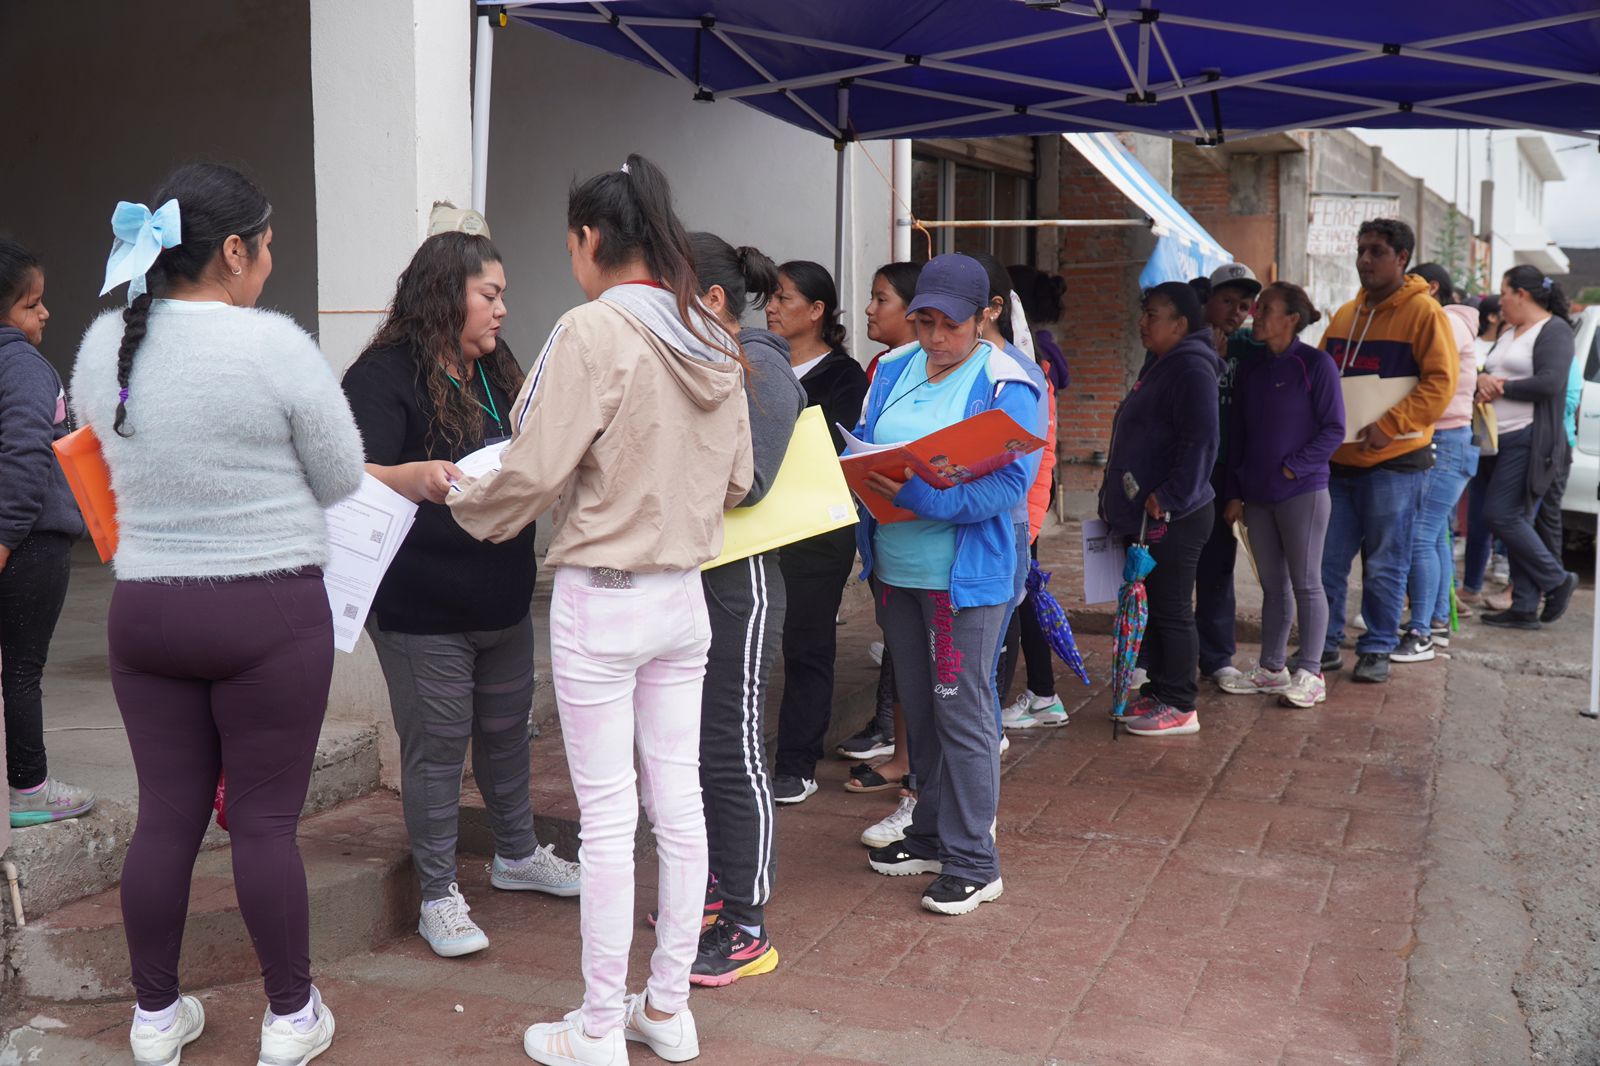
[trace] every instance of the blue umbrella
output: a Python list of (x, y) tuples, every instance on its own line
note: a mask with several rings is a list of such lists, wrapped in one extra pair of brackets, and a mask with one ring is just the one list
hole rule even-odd
[(1117, 615), (1114, 623), (1115, 643), (1112, 684), (1113, 702), (1112, 713), (1114, 717), (1122, 716), (1129, 701), (1132, 677), (1148, 619), (1148, 600), (1144, 580), (1156, 566), (1147, 546), (1142, 540), (1129, 546), (1126, 553), (1123, 578), (1124, 584), (1119, 594)]
[(1066, 612), (1046, 587), (1052, 575), (1040, 568), (1038, 561), (1033, 560), (1026, 581), (1026, 587), (1033, 600), (1038, 620), (1052, 650), (1086, 686), (1091, 683), (1075, 640)]

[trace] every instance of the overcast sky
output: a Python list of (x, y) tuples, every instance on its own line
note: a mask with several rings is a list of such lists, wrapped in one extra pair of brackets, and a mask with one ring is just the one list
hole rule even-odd
[[(1459, 195), (1462, 209), (1476, 219), (1478, 185), (1486, 176), (1487, 130), (1369, 130), (1361, 129), (1353, 131), (1370, 143), (1380, 145), (1395, 164), (1424, 179), (1437, 193), (1451, 201)], [(1565, 247), (1600, 248), (1600, 153), (1595, 140), (1545, 134), (1567, 179), (1545, 185), (1545, 222), (1552, 238)], [(1514, 150), (1512, 142), (1526, 131), (1492, 131), (1495, 151)], [(1469, 164), (1471, 194), (1469, 199)]]

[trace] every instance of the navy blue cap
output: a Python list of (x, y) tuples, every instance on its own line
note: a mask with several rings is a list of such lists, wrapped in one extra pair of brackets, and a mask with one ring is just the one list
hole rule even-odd
[(970, 320), (989, 300), (989, 276), (983, 266), (971, 257), (959, 253), (935, 256), (925, 264), (918, 278), (914, 296), (907, 310), (907, 316), (923, 307), (937, 309), (954, 321)]

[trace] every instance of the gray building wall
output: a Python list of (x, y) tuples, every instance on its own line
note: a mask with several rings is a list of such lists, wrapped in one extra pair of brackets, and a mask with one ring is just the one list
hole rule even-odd
[(14, 91), (5, 115), (7, 158), (0, 170), (0, 229), (28, 246), (46, 267), (46, 303), (52, 313), (43, 351), (64, 372), (72, 366), (79, 338), (98, 310), (117, 305), (118, 297), (97, 298), (111, 241), (109, 220), (117, 200), (147, 202), (166, 173), (184, 162), (213, 161), (236, 165), (259, 183), (274, 204), (274, 270), (261, 304), (289, 313), (310, 331), (316, 328), (316, 240), (308, 6), (276, 0), (165, 0), (159, 5), (130, 4), (122, 0), (84, 0), (74, 5), (9, 3), (0, 8), (0, 67)]
[[(1398, 194), (1396, 214), (1419, 233), (1419, 247), (1415, 262), (1445, 260), (1451, 203), (1383, 155), (1381, 151), (1346, 130), (1313, 131), (1310, 136), (1310, 189), (1314, 192), (1355, 192), (1378, 191)], [(1459, 213), (1455, 221), (1461, 261), (1465, 263), (1473, 229), (1472, 218)]]

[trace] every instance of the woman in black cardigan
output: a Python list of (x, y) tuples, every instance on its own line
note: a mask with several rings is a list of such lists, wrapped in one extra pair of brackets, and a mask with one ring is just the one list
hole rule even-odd
[(1537, 503), (1571, 459), (1564, 423), (1565, 392), (1574, 351), (1568, 301), (1560, 286), (1531, 265), (1520, 265), (1505, 273), (1501, 289), (1501, 311), (1508, 327), (1489, 354), (1486, 372), (1478, 375), (1476, 400), (1493, 405), (1500, 432), (1487, 491), (1484, 519), (1506, 546), (1512, 581), (1511, 609), (1482, 616), (1486, 625), (1535, 630), (1562, 617), (1579, 581), (1541, 539), (1533, 524)]

